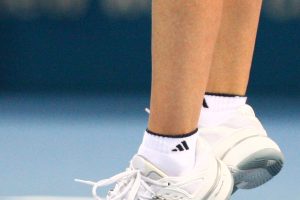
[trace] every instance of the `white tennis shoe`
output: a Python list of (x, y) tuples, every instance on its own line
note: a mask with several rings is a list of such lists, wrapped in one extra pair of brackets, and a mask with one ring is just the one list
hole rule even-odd
[[(233, 187), (233, 180), (230, 172), (225, 164), (215, 158), (212, 151), (207, 143), (203, 139), (199, 138), (198, 140), (196, 156), (196, 163), (194, 169), (190, 171), (183, 176), (179, 177), (171, 177), (167, 175), (144, 158), (138, 155), (135, 155), (132, 160), (129, 167), (126, 171), (108, 179), (102, 180), (96, 182), (77, 180), (78, 181), (93, 186), (93, 195), (96, 200), (100, 200), (104, 199), (111, 200), (188, 200), (225, 200), (230, 198)], [(109, 192), (105, 198), (100, 198), (97, 194), (97, 189), (116, 183), (114, 189)]]
[[(235, 113), (231, 113), (230, 119), (225, 121), (220, 124), (213, 126), (209, 126), (205, 125), (205, 121), (200, 118), (199, 125), (199, 132), (202, 138), (206, 139), (213, 149), (217, 157), (227, 165), (233, 176), (235, 182), (235, 186), (234, 190), (239, 189), (249, 189), (257, 187), (267, 182), (280, 172), (283, 165), (284, 159), (282, 152), (276, 143), (268, 137), (266, 132), (260, 122), (256, 117), (252, 108), (248, 105), (242, 105)], [(209, 113), (213, 116), (215, 113)]]

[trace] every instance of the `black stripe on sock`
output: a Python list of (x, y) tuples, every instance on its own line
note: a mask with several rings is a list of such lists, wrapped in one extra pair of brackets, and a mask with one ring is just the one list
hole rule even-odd
[(198, 128), (191, 132), (184, 134), (172, 135), (174, 134), (167, 134), (163, 133), (165, 134), (157, 133), (153, 132), (147, 128), (146, 130), (147, 132), (148, 133), (152, 135), (163, 137), (174, 138), (183, 138), (191, 136), (195, 134), (196, 132), (197, 134)]
[(209, 108), (209, 107), (204, 97), (203, 102), (203, 107), (205, 108)]
[(183, 141), (181, 142), (183, 146), (184, 146), (186, 150), (189, 150), (189, 148), (186, 142), (187, 141)]
[(214, 93), (206, 92), (205, 95), (217, 96), (228, 97), (246, 97), (246, 95), (239, 95), (233, 94), (219, 93)]
[(183, 147), (179, 144), (176, 146), (179, 150), (180, 151), (184, 151)]

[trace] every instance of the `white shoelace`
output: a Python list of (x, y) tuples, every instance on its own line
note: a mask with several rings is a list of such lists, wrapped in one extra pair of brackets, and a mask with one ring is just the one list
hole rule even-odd
[(145, 108), (145, 112), (149, 114), (150, 114), (150, 109), (149, 108)]
[[(139, 170), (129, 168), (125, 171), (110, 178), (101, 180), (97, 182), (88, 181), (77, 179), (74, 181), (78, 182), (93, 186), (92, 191), (93, 197), (97, 200), (125, 200), (123, 199), (130, 200), (136, 200), (134, 199), (146, 200), (157, 199), (155, 193), (151, 187), (151, 185), (159, 186), (160, 187), (165, 187), (169, 184), (164, 184), (144, 176), (143, 176)], [(116, 183), (115, 188), (109, 192), (106, 198), (100, 197), (97, 193), (97, 189), (103, 187), (113, 184)]]

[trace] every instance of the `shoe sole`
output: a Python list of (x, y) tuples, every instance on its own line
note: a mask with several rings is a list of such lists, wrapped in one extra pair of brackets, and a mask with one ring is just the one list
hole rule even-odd
[[(284, 161), (284, 157), (278, 146), (270, 138), (261, 136), (253, 136), (240, 141), (233, 146), (223, 155), (222, 159), (227, 165), (231, 172), (233, 176), (234, 182), (234, 192), (238, 189), (250, 189), (255, 188), (262, 185), (270, 180), (280, 172), (283, 166)], [(247, 148), (249, 147), (256, 147), (254, 148)], [(238, 158), (244, 158), (240, 160)]]

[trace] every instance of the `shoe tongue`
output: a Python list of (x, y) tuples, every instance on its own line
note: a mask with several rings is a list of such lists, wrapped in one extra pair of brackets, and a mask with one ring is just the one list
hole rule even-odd
[(166, 177), (166, 174), (156, 167), (151, 163), (147, 160), (141, 156), (139, 155), (135, 155), (131, 161), (131, 166), (135, 169), (140, 170), (143, 175), (150, 178), (154, 180), (158, 180), (162, 178)]

